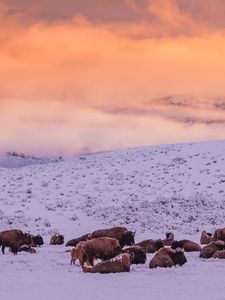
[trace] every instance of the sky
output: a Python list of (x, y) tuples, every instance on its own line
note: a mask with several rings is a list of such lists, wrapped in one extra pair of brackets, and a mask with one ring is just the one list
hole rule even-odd
[[(222, 0), (54, 0), (0, 0), (0, 151), (16, 151), (35, 154), (68, 155), (84, 151), (100, 151), (152, 144), (182, 142), (225, 138), (224, 130), (225, 118), (224, 113), (225, 79), (225, 4)], [(176, 105), (169, 100), (172, 95), (185, 96), (183, 102)], [(195, 103), (202, 99), (196, 109), (192, 102), (185, 105), (187, 95), (193, 98)], [(166, 98), (167, 104), (161, 102)]]

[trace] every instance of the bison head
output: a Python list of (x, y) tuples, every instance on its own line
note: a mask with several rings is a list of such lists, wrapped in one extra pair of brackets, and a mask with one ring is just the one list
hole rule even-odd
[(24, 233), (23, 236), (23, 244), (30, 245), (32, 242), (32, 238), (30, 234), (26, 233)]
[(128, 231), (124, 233), (123, 236), (121, 243), (120, 241), (121, 247), (124, 247), (126, 245), (130, 246), (134, 244), (135, 243), (134, 239), (135, 233), (136, 232)]
[(187, 260), (182, 249), (181, 248), (177, 248), (174, 250), (175, 249), (170, 249), (170, 256), (174, 262), (175, 265), (179, 265), (181, 266), (187, 262)]
[(41, 235), (36, 235), (38, 236), (35, 236), (33, 240), (34, 240), (34, 244), (40, 246), (44, 244), (44, 243), (43, 239)]
[(183, 248), (182, 244), (178, 241), (173, 241), (171, 245), (171, 248), (174, 249), (179, 248)]
[(146, 254), (143, 248), (142, 248), (138, 246), (134, 246), (123, 250), (123, 253), (128, 253), (130, 255), (131, 259), (131, 263), (134, 264), (143, 264), (145, 263), (147, 258), (146, 259)]
[(159, 239), (155, 241), (155, 251), (157, 251), (164, 246), (163, 243), (164, 242), (160, 239)]

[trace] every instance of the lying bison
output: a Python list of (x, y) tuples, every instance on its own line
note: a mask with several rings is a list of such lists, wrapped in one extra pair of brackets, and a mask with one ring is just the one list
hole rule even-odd
[(130, 255), (126, 253), (123, 253), (111, 259), (99, 263), (94, 266), (93, 267), (86, 264), (83, 266), (83, 270), (84, 272), (97, 273), (106, 274), (110, 273), (129, 272), (130, 270), (131, 261), (130, 259)]
[(52, 236), (50, 240), (50, 245), (60, 245), (64, 244), (64, 236), (62, 235), (58, 235), (56, 234)]
[(215, 258), (221, 259), (225, 259), (225, 250), (218, 250), (220, 251), (216, 251), (213, 255), (212, 257)]
[(179, 248), (184, 249), (185, 252), (188, 252), (201, 251), (201, 247), (196, 243), (189, 240), (179, 240), (181, 241), (176, 241), (172, 242), (171, 247), (173, 249)]
[(217, 251), (224, 250), (225, 248), (225, 242), (223, 241), (213, 241), (202, 249), (199, 256), (201, 258), (205, 258), (207, 259), (212, 257)]
[(215, 241), (220, 240), (225, 241), (225, 228), (219, 228), (221, 229), (217, 229), (215, 232), (213, 236), (213, 241)]
[(151, 260), (149, 264), (150, 269), (151, 268), (164, 267), (171, 267), (176, 265), (180, 265), (181, 266), (187, 262), (187, 260), (182, 249), (178, 248), (174, 250), (175, 249), (167, 248), (164, 247), (160, 249)]
[(94, 259), (98, 259), (107, 260), (121, 253), (122, 249), (117, 239), (110, 238), (106, 237), (101, 237), (99, 238), (95, 238), (87, 241), (83, 241), (78, 244), (77, 248), (82, 250), (83, 252), (83, 260), (82, 264), (83, 266), (85, 262), (86, 263), (90, 265), (93, 266), (94, 262)]
[(172, 232), (168, 232), (167, 234), (166, 232), (166, 239), (162, 240), (163, 246), (171, 246), (171, 245), (174, 240), (174, 234)]
[(208, 244), (213, 241), (213, 237), (211, 233), (207, 233), (204, 229), (204, 232), (203, 230), (200, 238), (200, 244)]
[(112, 227), (114, 228), (107, 229), (103, 229), (97, 230), (91, 233), (87, 234), (84, 235), (78, 238), (74, 239), (71, 240), (66, 243), (66, 246), (76, 246), (80, 241), (84, 241), (89, 240), (94, 238), (105, 237), (114, 238), (118, 240), (122, 248), (126, 245), (130, 246), (134, 244), (134, 240), (135, 232), (130, 231), (129, 232), (127, 228), (123, 227)]
[(18, 251), (19, 252), (24, 252), (33, 253), (37, 253), (35, 249), (35, 248), (28, 246), (23, 246), (19, 248)]
[(15, 254), (17, 253), (19, 248), (24, 245), (30, 245), (32, 241), (31, 238), (30, 234), (24, 233), (20, 230), (6, 230), (8, 231), (4, 231), (0, 232), (0, 246), (2, 246), (2, 253), (5, 254), (5, 248), (8, 247), (10, 248), (11, 252), (13, 252)]
[(139, 246), (144, 249), (145, 252), (148, 253), (154, 253), (159, 250), (159, 249), (163, 247), (163, 243), (162, 240), (158, 240), (148, 239), (150, 240), (145, 240), (141, 242), (135, 244), (135, 246)]
[(146, 253), (144, 249), (139, 246), (133, 246), (128, 248), (127, 248), (123, 250), (123, 253), (128, 253), (130, 255), (131, 259), (131, 264), (145, 264), (145, 263), (147, 259), (146, 257)]
[(35, 247), (43, 245), (44, 243), (43, 239), (41, 235), (36, 235), (38, 236), (31, 235), (31, 242), (30, 246)]

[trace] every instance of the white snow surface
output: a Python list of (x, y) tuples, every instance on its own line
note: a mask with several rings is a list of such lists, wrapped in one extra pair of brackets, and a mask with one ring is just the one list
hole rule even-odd
[(71, 266), (69, 253), (65, 253), (65, 246), (52, 246), (48, 245), (52, 233), (63, 233), (66, 241), (97, 229), (123, 225), (136, 232), (136, 242), (149, 238), (163, 238), (166, 231), (173, 231), (177, 239), (186, 238), (199, 242), (201, 230), (213, 231), (217, 228), (225, 226), (225, 141), (215, 141), (198, 143), (156, 146), (131, 149), (77, 157), (71, 160), (54, 163), (32, 165), (19, 168), (0, 168), (0, 182), (1, 186), (0, 203), (0, 231), (15, 228), (34, 234), (44, 235), (45, 245), (37, 249), (38, 254), (20, 253), (15, 256), (7, 251), (4, 257), (0, 252), (0, 291), (2, 299), (76, 299), (194, 299), (225, 299), (225, 287), (224, 283), (225, 261), (216, 259), (202, 260), (197, 253), (186, 253), (188, 261), (184, 266), (152, 270), (147, 267), (152, 256), (148, 254), (148, 259), (145, 265), (132, 265), (130, 273), (104, 275), (83, 273), (79, 265)]

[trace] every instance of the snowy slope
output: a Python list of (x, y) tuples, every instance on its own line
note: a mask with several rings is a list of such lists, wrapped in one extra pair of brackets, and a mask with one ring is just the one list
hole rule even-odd
[[(99, 228), (117, 225), (124, 225), (137, 231), (135, 240), (139, 241), (144, 238), (163, 238), (166, 231), (171, 230), (175, 232), (177, 238), (186, 237), (199, 242), (200, 231), (204, 229), (211, 231), (225, 224), (225, 141), (190, 144), (166, 145), (131, 149), (77, 157), (72, 160), (40, 165), (33, 165), (15, 169), (0, 168), (0, 182), (1, 186), (0, 203), (0, 230), (11, 228), (19, 228), (34, 234), (41, 233), (48, 244), (51, 233), (58, 232), (64, 234), (66, 240)], [(133, 266), (129, 274), (102, 275), (83, 274), (80, 268), (70, 266), (68, 254), (64, 253), (65, 247), (53, 247), (45, 245), (34, 255), (19, 253), (16, 258), (9, 253), (0, 257), (0, 273), (4, 274), (4, 280), (0, 282), (1, 293), (8, 299), (45, 299), (50, 286), (53, 299), (72, 299), (75, 291), (78, 299), (135, 299), (142, 295), (141, 299), (179, 299), (182, 293), (182, 299), (223, 299), (225, 290), (222, 278), (225, 271), (225, 262), (214, 260), (204, 261), (199, 259), (197, 254), (187, 254), (188, 262), (184, 267), (167, 270), (148, 270), (149, 258), (145, 266)], [(10, 287), (12, 280), (17, 288), (13, 292)]]

